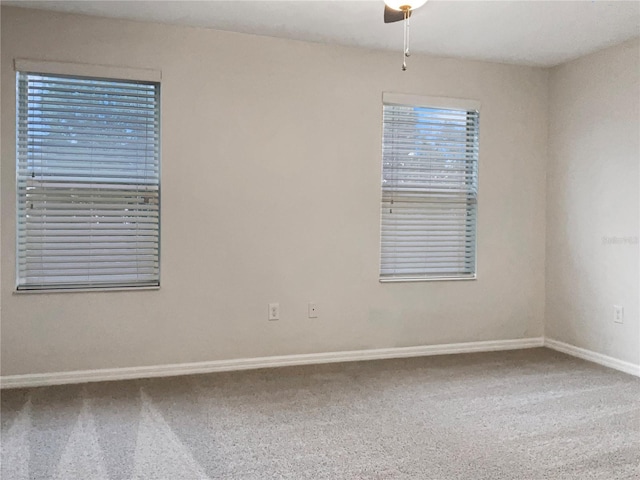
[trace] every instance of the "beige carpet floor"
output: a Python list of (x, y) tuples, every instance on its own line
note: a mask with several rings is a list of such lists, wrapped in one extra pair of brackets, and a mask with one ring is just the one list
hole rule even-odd
[(1, 480), (50, 479), (80, 480), (321, 479), (533, 479), (611, 480), (640, 478), (640, 379), (544, 349), (335, 364), (143, 380), (1, 391)]

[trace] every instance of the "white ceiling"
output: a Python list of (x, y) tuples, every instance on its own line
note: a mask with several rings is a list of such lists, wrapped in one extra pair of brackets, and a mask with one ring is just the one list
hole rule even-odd
[[(592, 0), (570, 1), (530, 1), (522, 0), (500, 1), (429, 0), (426, 5), (415, 11), (411, 21), (411, 44), (412, 52), (537, 66), (552, 66), (640, 35), (640, 1), (608, 1)], [(383, 24), (383, 0), (347, 1), (343, 0), (253, 1), (246, 0), (224, 1), (23, 1), (2, 1), (2, 3), (16, 6), (164, 23), (195, 26), (262, 35), (334, 44), (401, 51), (402, 41), (402, 23)]]

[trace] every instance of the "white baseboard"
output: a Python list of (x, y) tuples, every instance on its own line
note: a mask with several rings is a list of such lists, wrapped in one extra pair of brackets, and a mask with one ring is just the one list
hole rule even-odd
[(589, 361), (611, 368), (640, 377), (640, 365), (638, 365), (601, 354), (579, 347), (574, 346), (554, 339), (545, 338), (544, 342), (544, 346), (557, 351)]
[(291, 355), (211, 361), (191, 363), (119, 368), (18, 375), (0, 376), (0, 388), (17, 388), (80, 383), (170, 376), (278, 367), (382, 359), (494, 351), (542, 347), (544, 343), (544, 337), (436, 345), (337, 352)]

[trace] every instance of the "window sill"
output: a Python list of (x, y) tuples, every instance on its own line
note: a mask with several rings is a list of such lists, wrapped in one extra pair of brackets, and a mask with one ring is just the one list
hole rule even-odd
[(417, 282), (422, 282), (445, 281), (470, 281), (477, 280), (477, 276), (475, 274), (474, 276), (464, 277), (442, 277), (420, 278), (379, 278), (379, 283), (394, 283)]
[(41, 294), (75, 293), (87, 293), (92, 292), (96, 293), (105, 292), (117, 292), (148, 291), (159, 290), (161, 286), (143, 286), (139, 287), (109, 287), (87, 288), (68, 288), (21, 290), (14, 289), (13, 294), (18, 295)]

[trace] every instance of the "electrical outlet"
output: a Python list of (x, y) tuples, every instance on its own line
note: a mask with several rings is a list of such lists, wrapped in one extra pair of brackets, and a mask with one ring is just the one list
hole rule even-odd
[(280, 310), (279, 303), (270, 303), (268, 306), (268, 320), (272, 321), (275, 320), (279, 320), (280, 316)]
[(614, 310), (614, 316), (613, 320), (614, 322), (619, 324), (623, 324), (624, 318), (624, 308), (621, 306), (615, 305), (613, 306)]
[(308, 305), (308, 318), (317, 318), (318, 316), (318, 308), (316, 303), (314, 302), (309, 302)]

